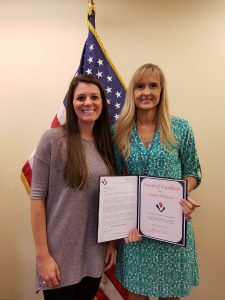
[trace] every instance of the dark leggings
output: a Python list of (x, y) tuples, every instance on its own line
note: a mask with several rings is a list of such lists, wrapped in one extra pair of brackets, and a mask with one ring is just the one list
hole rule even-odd
[(93, 300), (97, 292), (101, 279), (101, 278), (85, 277), (77, 284), (60, 288), (56, 288), (48, 290), (43, 290), (44, 298), (46, 300)]

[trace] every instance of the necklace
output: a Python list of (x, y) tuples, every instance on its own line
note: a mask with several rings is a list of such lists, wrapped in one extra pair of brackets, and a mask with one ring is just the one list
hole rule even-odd
[(146, 147), (148, 147), (152, 141), (153, 140), (156, 129), (156, 126), (155, 126), (151, 129), (147, 129), (147, 130), (143, 128), (143, 126), (138, 127), (136, 123), (136, 130), (137, 134), (141, 140), (142, 142), (145, 146)]
[(147, 158), (145, 159), (144, 155), (143, 157), (143, 152), (140, 146), (140, 141), (138, 140), (142, 140), (138, 134), (137, 127), (136, 128), (136, 140), (138, 148), (138, 150), (141, 160), (142, 165), (144, 170), (144, 174), (142, 175), (147, 175), (147, 172), (152, 149), (154, 142), (155, 137), (157, 130), (154, 131), (154, 134), (151, 140), (151, 138), (143, 138), (144, 142), (146, 145), (146, 147), (148, 143), (150, 147), (147, 148), (148, 150)]
[(150, 144), (152, 140), (152, 138), (150, 137), (141, 137), (141, 139), (145, 145), (146, 146)]

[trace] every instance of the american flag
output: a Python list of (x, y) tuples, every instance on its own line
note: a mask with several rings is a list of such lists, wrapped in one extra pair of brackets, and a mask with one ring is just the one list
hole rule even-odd
[[(117, 119), (124, 103), (125, 96), (126, 92), (126, 87), (112, 62), (111, 61), (99, 37), (95, 28), (95, 16), (94, 5), (90, 4), (89, 6), (87, 22), (88, 27), (89, 31), (87, 40), (86, 40), (81, 58), (80, 65), (76, 73), (76, 74), (80, 74), (84, 73), (92, 75), (98, 78), (105, 90), (109, 107), (111, 123), (113, 124)], [(61, 122), (65, 122), (65, 114), (66, 96), (62, 107), (55, 118), (52, 123), (52, 127), (58, 126)]]
[[(117, 119), (123, 106), (126, 92), (126, 87), (112, 62), (111, 61), (95, 28), (95, 12), (93, 4), (89, 4), (88, 12), (87, 16), (88, 36), (84, 46), (79, 67), (76, 73), (77, 74), (85, 73), (95, 75), (100, 81), (105, 90), (110, 112), (111, 123), (113, 124)], [(115, 267), (113, 267), (104, 274), (98, 291), (95, 300), (127, 300), (127, 292), (115, 277)], [(23, 166), (21, 176), (22, 181), (28, 193), (30, 192), (30, 189), (32, 177), (32, 171), (33, 159), (35, 151), (33, 151), (29, 158)], [(66, 114), (65, 110), (66, 102), (66, 95), (61, 107), (52, 122), (51, 127), (57, 127), (66, 122)]]

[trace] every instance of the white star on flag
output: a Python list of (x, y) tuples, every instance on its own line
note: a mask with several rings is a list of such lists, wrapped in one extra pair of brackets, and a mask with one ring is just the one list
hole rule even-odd
[(92, 69), (87, 68), (89, 69), (85, 71), (88, 75), (92, 74)]
[(117, 91), (116, 94), (117, 98), (121, 97), (121, 93)]
[(115, 105), (116, 109), (119, 109), (120, 108), (120, 104), (117, 102)]
[(101, 60), (100, 57), (97, 63), (100, 65), (98, 66), (103, 65), (103, 60)]
[(90, 63), (89, 64), (93, 62), (93, 57), (90, 57), (86, 60)]
[(99, 72), (95, 75), (98, 77), (98, 80), (101, 76), (102, 78), (102, 73), (104, 72), (101, 72), (97, 71)]
[(107, 103), (110, 104), (111, 104), (111, 100), (109, 99), (107, 99)]
[(112, 80), (112, 76), (109, 76), (108, 74), (107, 78), (108, 82), (111, 82)]
[(116, 115), (113, 117), (117, 120), (119, 117), (119, 116), (116, 112)]
[(92, 44), (89, 46), (89, 49), (91, 52), (94, 48), (94, 44)]
[(112, 93), (112, 88), (108, 87), (106, 89), (107, 94)]

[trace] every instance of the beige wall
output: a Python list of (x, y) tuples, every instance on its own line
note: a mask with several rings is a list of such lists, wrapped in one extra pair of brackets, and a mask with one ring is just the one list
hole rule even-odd
[[(195, 212), (194, 223), (199, 257), (201, 282), (200, 287), (194, 289), (189, 299), (194, 300), (225, 300), (225, 242), (224, 238), (225, 220), (224, 186), (225, 150), (225, 86), (224, 82), (225, 64), (225, 0), (191, 0), (187, 1), (173, 0), (141, 0), (137, 1), (119, 0), (96, 0), (97, 20), (97, 29), (112, 59), (126, 83), (134, 70), (144, 62), (153, 62), (159, 64), (165, 72), (168, 80), (171, 109), (172, 113), (188, 119), (192, 124), (195, 134), (203, 171), (203, 183), (193, 195), (203, 206)], [(29, 218), (29, 200), (19, 178), (21, 167), (37, 143), (43, 131), (47, 128), (61, 104), (69, 83), (78, 65), (83, 45), (87, 35), (85, 20), (87, 1), (77, 0), (52, 1), (48, 0), (0, 0), (0, 97), (1, 105), (0, 128), (1, 143), (0, 168), (0, 299), (16, 299), (25, 300), (42, 299), (34, 294), (34, 251)]]

